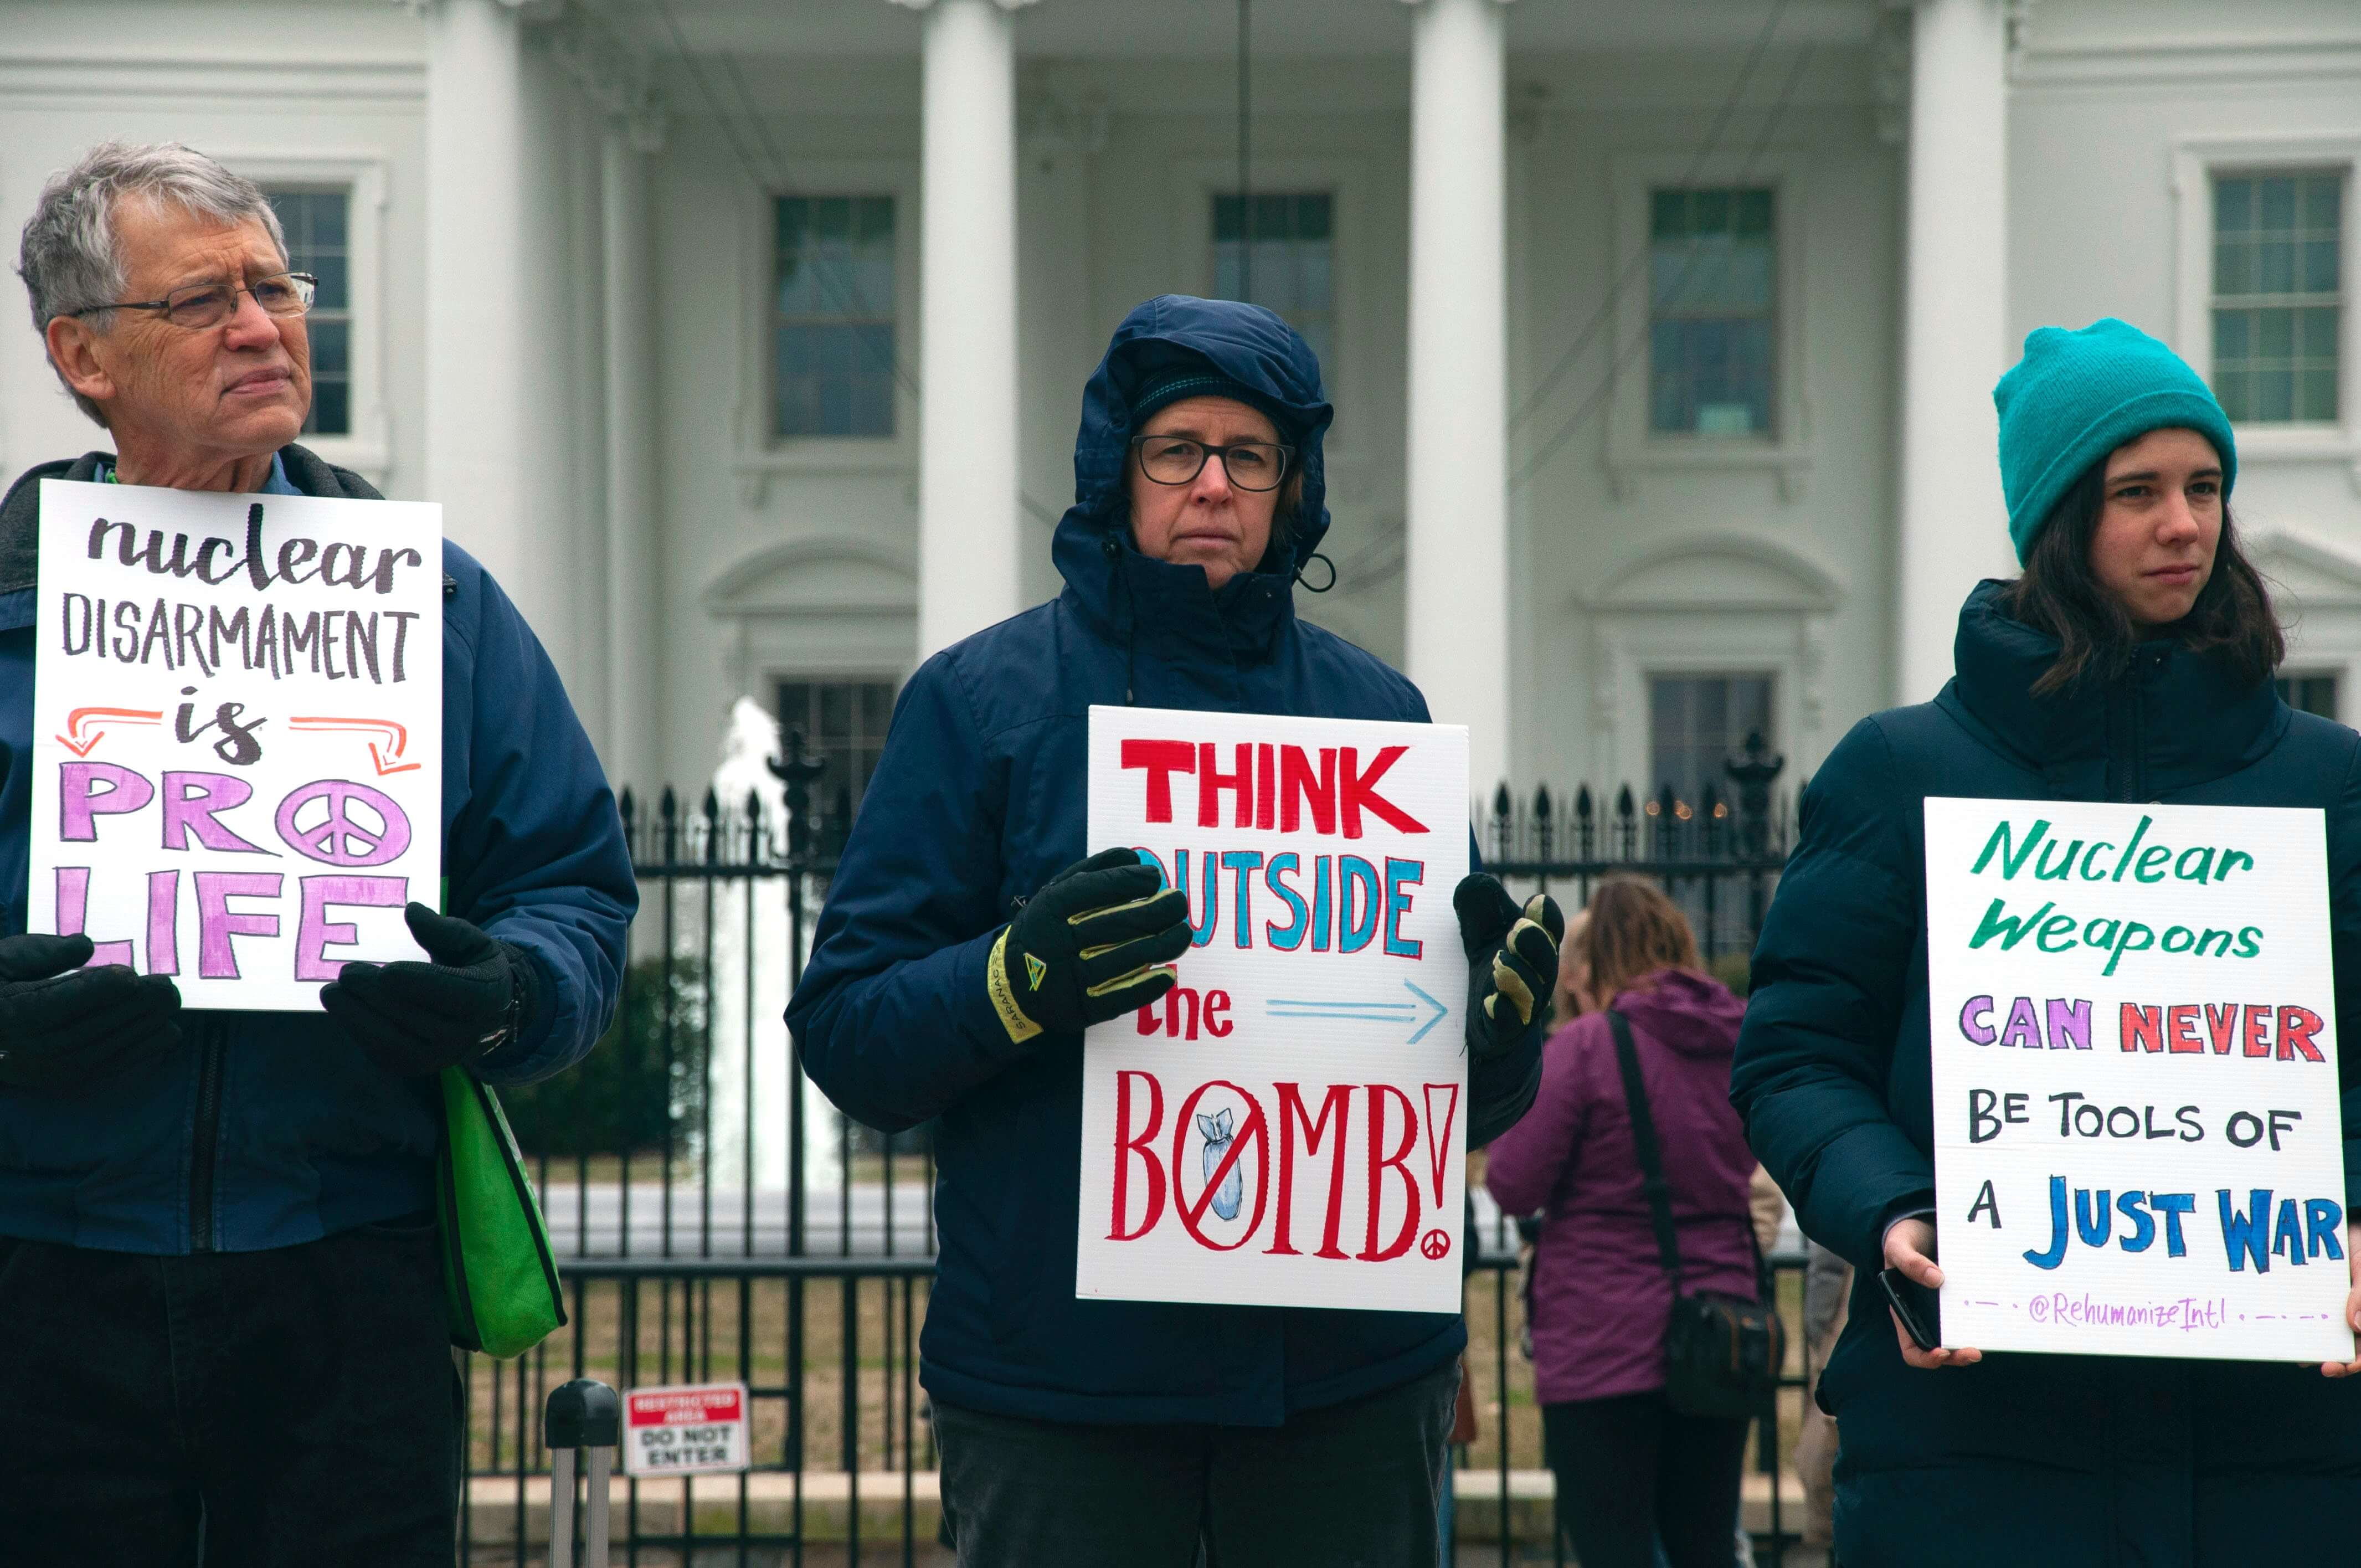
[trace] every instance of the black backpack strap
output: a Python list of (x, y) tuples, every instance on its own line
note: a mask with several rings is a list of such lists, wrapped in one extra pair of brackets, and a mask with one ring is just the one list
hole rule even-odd
[(1606, 1014), (1614, 1037), (1618, 1060), (1662, 1267), (1673, 1285), (1675, 1297), (1680, 1293), (1682, 1267), (1660, 1148), (1628, 1021), (1611, 1007)]

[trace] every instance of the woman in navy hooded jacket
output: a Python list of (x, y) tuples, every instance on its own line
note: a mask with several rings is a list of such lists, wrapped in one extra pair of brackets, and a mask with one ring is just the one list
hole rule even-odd
[[(1296, 618), (1291, 584), (1325, 533), (1321, 441), (1331, 418), (1313, 355), (1297, 334), (1260, 307), (1167, 295), (1130, 313), (1086, 389), (1076, 451), (1077, 499), (1054, 534), (1060, 597), (935, 654), (906, 685), (830, 891), (788, 1020), (812, 1080), (853, 1118), (889, 1131), (937, 1117), (939, 1269), (921, 1343), (921, 1377), (934, 1402), (946, 1514), (963, 1564), (1193, 1563), (1201, 1533), (1217, 1563), (1430, 1563), (1464, 1328), (1457, 1315), (1215, 1306), (1075, 1299), (1082, 1030), (1161, 996), (1191, 938), (1186, 898), (1126, 849), (1085, 856), (1087, 713), (1093, 704), (1428, 722), (1427, 707), (1411, 683), (1367, 652)], [(1491, 878), (1477, 874), (1454, 894), (1470, 963), (1470, 1143), (1492, 1136), (1532, 1102), (1562, 920), (1545, 898), (1520, 909)]]
[[(2361, 1363), (2307, 1367), (2274, 1364), (1920, 1350), (1904, 1335), (1874, 1277), (1886, 1266), (1936, 1287), (1938, 1237), (1966, 1216), (1934, 1209), (1922, 808), (1926, 795), (2323, 808), (2325, 813), (2338, 1016), (2361, 1018), (2361, 736), (2282, 703), (2271, 680), (2285, 643), (2263, 582), (2240, 552), (2227, 503), (2237, 464), (2230, 424), (2202, 380), (2162, 345), (2117, 320), (2074, 332), (2040, 328), (1995, 391), (2009, 526), (2025, 574), (1974, 588), (1959, 620), (1953, 678), (1933, 702), (1866, 718), (1834, 751), (1806, 795), (1801, 836), (1762, 932), (1731, 1087), (1753, 1148), (1795, 1202), (1802, 1229), (1856, 1266), (1850, 1318), (1818, 1385), (1821, 1403), (1840, 1422), (1834, 1532), (1846, 1568), (1944, 1568), (2005, 1562), (2180, 1568), (2352, 1561), (2361, 1462)], [(2348, 1216), (2361, 1195), (2361, 1082), (2352, 1051), (2341, 1058)], [(2361, 1225), (2347, 1225), (2346, 1264), (2361, 1256)]]

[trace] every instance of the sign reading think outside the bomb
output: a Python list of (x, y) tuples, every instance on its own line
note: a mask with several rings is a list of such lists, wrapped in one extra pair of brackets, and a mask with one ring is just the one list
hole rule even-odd
[(1467, 1069), (1464, 1025), (1468, 972), (1451, 899), (1468, 861), (1466, 732), (1462, 727), (1097, 707), (1090, 714), (1089, 844), (1131, 846), (1190, 897), (1193, 946), (1178, 962), (1179, 985), (1157, 1003), (1089, 1031), (1085, 1043), (1077, 1292), (1081, 1297), (1455, 1312), (1460, 1305)]
[(441, 508), (425, 504), (219, 494), (44, 479), (41, 485), (28, 928), (91, 936), (98, 962), (172, 977), (189, 1007), (316, 1011), (319, 988), (348, 960), (422, 958), (401, 918), (406, 902), (438, 903), (443, 661)]
[(1925, 803), (1931, 1054), (1944, 1343), (1998, 1350), (2323, 1362), (2353, 1360), (2356, 1338), (2342, 1311), (2350, 1284), (2323, 816), (2319, 810), (1930, 798)]

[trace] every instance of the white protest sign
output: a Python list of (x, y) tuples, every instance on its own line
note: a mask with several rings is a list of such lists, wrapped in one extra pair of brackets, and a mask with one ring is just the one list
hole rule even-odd
[(1089, 844), (1135, 847), (1189, 894), (1195, 943), (1178, 963), (1179, 986), (1155, 1005), (1089, 1031), (1085, 1046), (1077, 1295), (1103, 1298), (1457, 1312), (1461, 1302), (1467, 967), (1451, 901), (1468, 860), (1466, 734), (1464, 727), (1094, 707), (1090, 717)]
[(2353, 1360), (2356, 1339), (2342, 1312), (2350, 1284), (2323, 816), (2319, 810), (1929, 798), (1925, 802), (1931, 1053), (1943, 1343), (1995, 1350), (2319, 1362)]
[(642, 1476), (743, 1471), (750, 1465), (750, 1446), (747, 1388), (742, 1383), (697, 1386), (671, 1386), (633, 1390), (625, 1397), (622, 1464), (627, 1475)]
[(227, 494), (44, 480), (41, 485), (28, 927), (90, 935), (98, 962), (172, 976), (189, 1008), (317, 1011), (319, 988), (348, 960), (423, 958), (401, 919), (406, 901), (439, 905), (443, 578), (439, 506)]

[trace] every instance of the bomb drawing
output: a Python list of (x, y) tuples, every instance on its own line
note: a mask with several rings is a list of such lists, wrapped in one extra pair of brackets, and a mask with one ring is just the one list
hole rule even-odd
[[(1195, 1117), (1198, 1128), (1206, 1140), (1202, 1157), (1202, 1172), (1209, 1182), (1231, 1146), (1235, 1124), (1233, 1110), (1225, 1109), (1213, 1115), (1200, 1113)], [(1234, 1164), (1210, 1202), (1219, 1218), (1231, 1221), (1238, 1215), (1242, 1200), (1242, 1183), (1240, 1170)]]

